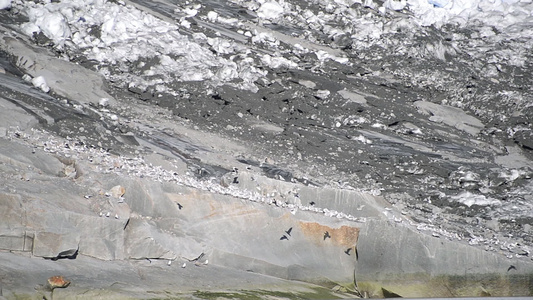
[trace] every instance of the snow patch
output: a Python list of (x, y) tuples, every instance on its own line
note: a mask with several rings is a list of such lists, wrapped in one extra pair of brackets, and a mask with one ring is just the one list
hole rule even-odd
[(9, 8), (11, 5), (11, 0), (0, 0), (0, 10)]
[(474, 206), (472, 205), (483, 206), (494, 206), (501, 205), (501, 201), (498, 200), (493, 198), (487, 197), (483, 195), (478, 195), (467, 191), (462, 193), (455, 196), (450, 197), (450, 199), (463, 204), (469, 207)]

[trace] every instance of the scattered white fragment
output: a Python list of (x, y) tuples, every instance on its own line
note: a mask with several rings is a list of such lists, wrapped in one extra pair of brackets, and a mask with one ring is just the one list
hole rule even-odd
[(118, 214), (115, 214), (115, 219), (119, 219), (119, 218)]
[(188, 29), (191, 27), (191, 22), (189, 22), (189, 21), (185, 19), (180, 22), (180, 26), (181, 26)]
[(301, 85), (311, 89), (314, 89), (316, 86), (315, 82), (308, 80), (300, 80), (297, 82)]
[(171, 260), (168, 260), (167, 265), (170, 266), (171, 266), (172, 262)]
[(297, 68), (298, 66), (297, 64), (283, 57), (279, 56), (271, 56), (267, 54), (265, 54), (261, 59), (262, 63), (272, 68), (278, 68), (282, 67), (293, 68)]
[(193, 17), (197, 15), (198, 11), (199, 10), (188, 8), (186, 8), (182, 11), (189, 17)]
[(99, 102), (99, 105), (102, 107), (108, 107), (109, 105), (109, 99), (107, 98), (101, 98)]
[(185, 268), (186, 267), (186, 263), (183, 263), (182, 268)]
[(31, 82), (32, 81), (32, 77), (28, 74), (24, 74), (22, 77), (23, 80), (27, 82)]
[(470, 207), (473, 205), (483, 206), (500, 205), (501, 205), (501, 201), (498, 200), (493, 198), (487, 197), (483, 195), (478, 195), (467, 191), (459, 194), (455, 196), (450, 197), (450, 199), (454, 200), (467, 206)]
[(106, 217), (109, 217), (110, 216), (110, 212), (107, 212), (106, 215)]
[(354, 138), (352, 139), (360, 142), (361, 142), (365, 144), (372, 144), (372, 141), (371, 140), (367, 138), (362, 135), (358, 135), (360, 136)]
[(330, 95), (330, 91), (328, 90), (319, 90), (314, 93), (314, 96), (320, 99), (325, 99)]

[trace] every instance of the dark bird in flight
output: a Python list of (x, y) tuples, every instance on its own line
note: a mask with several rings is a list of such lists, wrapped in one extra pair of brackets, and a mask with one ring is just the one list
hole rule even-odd
[(350, 255), (351, 249), (352, 251), (352, 247), (349, 248), (343, 252), (346, 253), (348, 255)]
[(180, 211), (183, 207), (180, 203), (177, 203), (179, 209)]
[(234, 177), (233, 180), (232, 184), (233, 183), (234, 184), (238, 184), (239, 183), (238, 178), (239, 177)]
[(513, 269), (516, 270), (517, 270), (515, 266), (513, 265), (509, 265), (511, 266), (507, 269), (507, 273), (508, 272)]
[(286, 231), (285, 231), (290, 237), (291, 235), (292, 227), (290, 228)]
[(316, 204), (314, 201), (309, 202), (310, 205), (313, 206)]
[(288, 237), (285, 235), (284, 235), (279, 239), (282, 240), (288, 240)]
[(327, 230), (324, 234), (324, 240), (327, 238), (331, 238), (331, 237), (328, 231)]

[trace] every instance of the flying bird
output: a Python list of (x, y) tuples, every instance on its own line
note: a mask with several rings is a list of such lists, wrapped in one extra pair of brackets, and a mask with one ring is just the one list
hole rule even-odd
[(316, 204), (314, 201), (309, 202), (310, 205), (313, 206)]
[(352, 251), (352, 247), (349, 248), (343, 252), (346, 253), (348, 255), (350, 255), (351, 249)]
[(328, 231), (327, 230), (324, 234), (324, 240), (326, 240), (326, 238), (331, 238), (331, 237)]
[(291, 235), (292, 227), (290, 228), (286, 231), (285, 231), (290, 237)]
[(279, 239), (282, 240), (288, 240), (288, 237), (285, 235), (284, 235)]
[(234, 177), (233, 180), (232, 184), (233, 183), (234, 184), (238, 184), (239, 183), (238, 178), (239, 177)]
[(507, 269), (507, 273), (508, 272), (513, 269), (516, 270), (517, 270), (515, 266), (513, 265), (509, 265), (511, 266)]
[(177, 202), (177, 204), (180, 211), (183, 207), (181, 204)]

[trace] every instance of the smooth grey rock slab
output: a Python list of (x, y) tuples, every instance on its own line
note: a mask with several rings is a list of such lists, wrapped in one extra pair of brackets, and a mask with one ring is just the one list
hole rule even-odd
[[(4, 128), (14, 127), (20, 130), (25, 130), (33, 127), (38, 124), (38, 120), (33, 116), (29, 114), (20, 107), (9, 101), (4, 96), (0, 96), (0, 128)], [(0, 133), (0, 137), (2, 137), (1, 131)]]
[(417, 101), (413, 103), (419, 110), (422, 114), (430, 115), (429, 120), (433, 122), (447, 124), (445, 125), (451, 126), (475, 136), (484, 128), (484, 124), (478, 119), (469, 115), (459, 108), (446, 105), (441, 105), (426, 101)]
[(19, 174), (21, 175), (25, 172), (37, 169), (37, 170), (49, 175), (55, 176), (59, 176), (63, 173), (64, 165), (58, 159), (51, 155), (47, 154), (41, 150), (32, 151), (32, 150), (19, 144), (11, 142), (5, 139), (0, 138), (0, 162), (2, 162), (16, 167), (21, 170)]
[(78, 251), (80, 239), (80, 235), (73, 230), (67, 230), (64, 232), (37, 232), (35, 235), (32, 254), (36, 256), (47, 258), (60, 258), (73, 256)]
[(128, 225), (125, 243), (125, 247), (127, 252), (127, 257), (131, 259), (176, 259), (177, 254), (172, 252), (172, 250), (166, 247), (169, 242), (170, 236), (165, 236), (155, 225), (150, 225), (147, 221), (134, 218), (131, 218)]
[(359, 258), (356, 269), (358, 278), (362, 280), (391, 280), (395, 278), (401, 278), (402, 274), (426, 274), (426, 276), (478, 274), (505, 274), (510, 266), (514, 264), (521, 264), (520, 273), (524, 274), (533, 273), (533, 263), (523, 262), (518, 263), (499, 254), (475, 248), (463, 243), (450, 241), (442, 237), (435, 237), (423, 234), (412, 229), (402, 226), (394, 227), (383, 221), (372, 220), (365, 223), (361, 230), (358, 245)]

